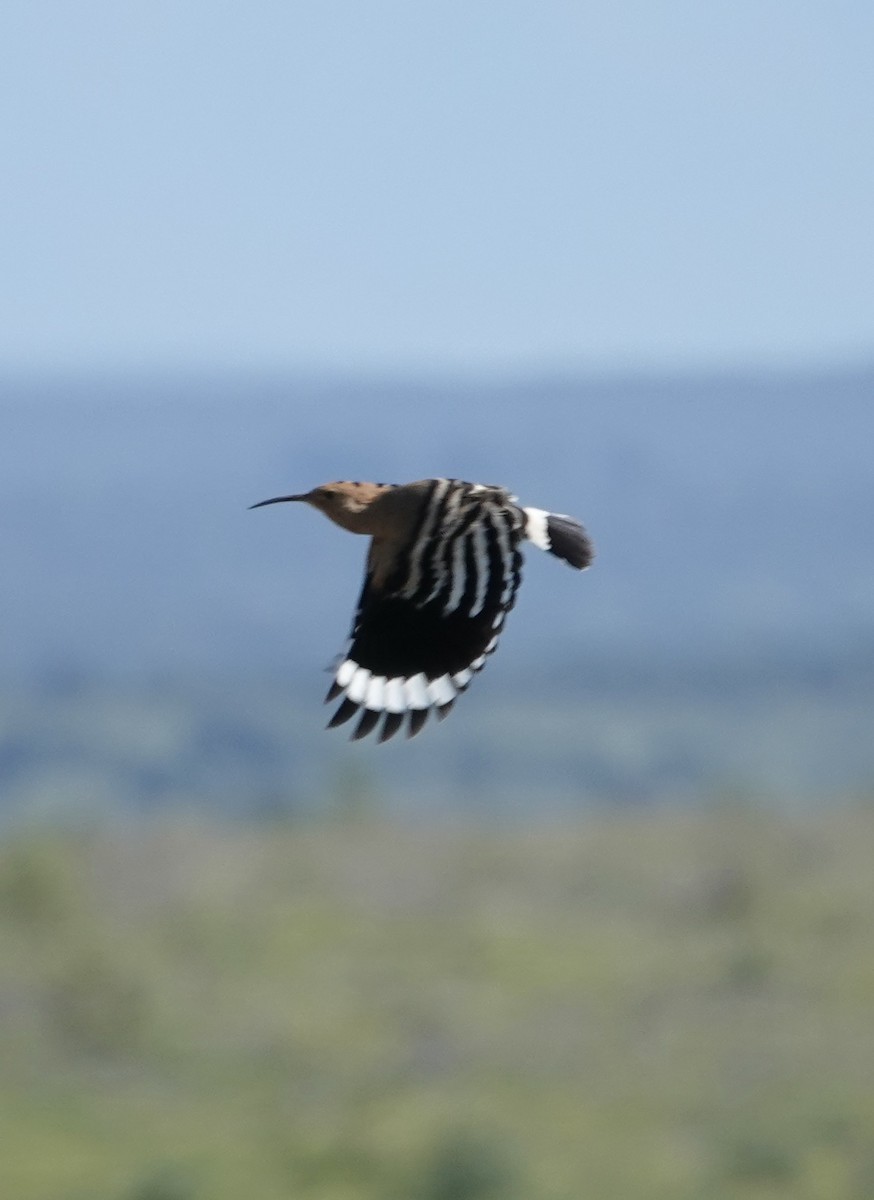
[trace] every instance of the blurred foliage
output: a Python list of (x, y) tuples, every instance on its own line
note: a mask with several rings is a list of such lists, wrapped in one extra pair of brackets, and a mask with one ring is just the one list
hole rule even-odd
[(22, 1200), (308, 1200), (578, 1200), (582, 1196), (642, 1200), (865, 1200), (874, 1193), (874, 960), (872, 956), (874, 811), (847, 806), (804, 819), (727, 803), (697, 810), (640, 811), (509, 831), (442, 823), (426, 828), (374, 821), (351, 805), (354, 819), (234, 824), (176, 816), (83, 832), (48, 830), (7, 839), (0, 851), (0, 1194)]
[(836, 655), (830, 672), (815, 671), (816, 661), (792, 656), (771, 662), (749, 650), (742, 659), (663, 663), (659, 658), (567, 660), (559, 671), (545, 663), (517, 675), (484, 676), (438, 733), (382, 746), (364, 743), (349, 747), (342, 733), (322, 737), (327, 712), (320, 706), (319, 679), (178, 679), (113, 681), (86, 674), (52, 674), (0, 693), (0, 823), (74, 821), (126, 813), (177, 812), (181, 806), (227, 816), (291, 820), (329, 812), (339, 818), (376, 811), (461, 812), (526, 816), (534, 793), (539, 813), (568, 815), (595, 806), (666, 802), (696, 805), (713, 796), (752, 795), (794, 807), (870, 790), (874, 782), (874, 740), (868, 736), (874, 697), (874, 657), (856, 648), (852, 656)]

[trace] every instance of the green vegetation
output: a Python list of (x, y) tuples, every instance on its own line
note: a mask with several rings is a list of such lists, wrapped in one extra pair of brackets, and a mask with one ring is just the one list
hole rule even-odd
[(573, 825), (498, 831), (467, 827), (413, 828), (352, 816), (323, 823), (241, 825), (171, 819), (83, 832), (44, 831), (7, 840), (0, 854), (0, 1194), (22, 1200), (548, 1200), (867, 1200), (874, 1192), (874, 963), (873, 812), (846, 807), (805, 819), (718, 805), (707, 810), (592, 816)]

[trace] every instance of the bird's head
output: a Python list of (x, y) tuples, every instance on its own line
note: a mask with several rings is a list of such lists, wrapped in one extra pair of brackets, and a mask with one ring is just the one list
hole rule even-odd
[(340, 526), (353, 532), (371, 532), (362, 526), (362, 518), (375, 498), (392, 485), (345, 481), (335, 481), (318, 486), (306, 493), (276, 497), (254, 504), (252, 508), (283, 502), (302, 501), (319, 510)]

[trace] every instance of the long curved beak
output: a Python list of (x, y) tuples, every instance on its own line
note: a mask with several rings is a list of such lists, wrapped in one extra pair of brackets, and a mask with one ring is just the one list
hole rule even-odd
[(282, 502), (301, 501), (306, 501), (308, 498), (308, 494), (298, 494), (272, 498), (255, 504), (248, 507), (251, 509)]

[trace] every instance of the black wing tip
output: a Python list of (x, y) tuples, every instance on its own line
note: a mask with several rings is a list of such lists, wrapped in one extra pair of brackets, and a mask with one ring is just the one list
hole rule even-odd
[(352, 718), (359, 710), (359, 705), (346, 697), (334, 713), (326, 728), (331, 729), (343, 724)]
[(406, 733), (407, 738), (411, 739), (419, 734), (424, 727), (431, 712), (435, 711), (441, 721), (448, 715), (454, 701), (434, 709), (430, 707), (410, 710), (398, 714), (363, 708), (346, 698), (337, 710), (326, 728), (335, 728), (347, 722), (360, 711), (362, 715), (350, 736), (350, 741), (359, 741), (371, 734), (382, 721), (382, 726), (377, 741), (381, 744), (391, 739), (403, 726), (405, 718), (408, 718)]
[(427, 720), (430, 708), (410, 709), (409, 720), (409, 725), (407, 733), (408, 739), (412, 739), (422, 730)]
[[(440, 722), (446, 719), (454, 707), (459, 695), (469, 687), (476, 673), (482, 669), (488, 656), (497, 648), (499, 630), (493, 630), (491, 639), (481, 655), (482, 661), (475, 660), (464, 670), (470, 672), (470, 677), (462, 685), (454, 682), (455, 694), (442, 703), (430, 701), (420, 707), (391, 711), (381, 708), (372, 710), (360, 700), (351, 700), (346, 689), (334, 678), (325, 697), (325, 704), (343, 698), (325, 727), (330, 730), (351, 721), (354, 716), (359, 718), (350, 737), (351, 742), (361, 740), (380, 727), (377, 739), (379, 743), (387, 741), (396, 735), (406, 722), (406, 737), (412, 738), (418, 735), (424, 727), (430, 714), (434, 713)], [(451, 678), (451, 673), (448, 669), (442, 675)]]
[(404, 713), (386, 712), (383, 727), (379, 734), (378, 741), (380, 744), (389, 740), (396, 734), (403, 724), (404, 717)]
[[(399, 713), (363, 708), (357, 703), (345, 697), (328, 722), (326, 729), (334, 729), (346, 723), (360, 713), (360, 719), (350, 735), (350, 741), (360, 741), (373, 732), (382, 720), (382, 725), (377, 740), (380, 744), (392, 739), (402, 727), (406, 718), (408, 718), (406, 734), (408, 739), (415, 737), (424, 728), (432, 707), (409, 710)], [(455, 700), (434, 709), (441, 720), (448, 716)]]
[(379, 710), (365, 708), (362, 713), (360, 720), (350, 737), (350, 740), (355, 741), (360, 740), (372, 732), (382, 717), (383, 713)]

